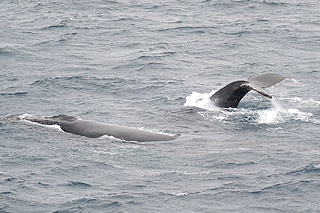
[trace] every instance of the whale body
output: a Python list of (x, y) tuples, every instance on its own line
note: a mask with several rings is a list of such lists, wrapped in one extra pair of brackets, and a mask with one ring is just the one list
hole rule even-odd
[(236, 108), (241, 100), (249, 91), (253, 90), (269, 98), (273, 97), (264, 89), (273, 85), (283, 80), (289, 76), (287, 76), (282, 74), (269, 72), (270, 73), (264, 73), (256, 75), (252, 77), (247, 80), (241, 80), (232, 82), (227, 85), (219, 90), (210, 97), (210, 100), (217, 106), (223, 108)]
[(105, 135), (110, 136), (127, 141), (147, 142), (150, 141), (168, 141), (172, 140), (176, 138), (176, 136), (139, 129), (137, 128), (121, 126), (87, 120), (80, 120), (72, 116), (62, 115), (57, 116), (41, 118), (27, 118), (26, 120), (40, 124), (47, 125), (59, 125), (62, 130), (66, 132), (91, 138), (95, 138), (100, 137)]

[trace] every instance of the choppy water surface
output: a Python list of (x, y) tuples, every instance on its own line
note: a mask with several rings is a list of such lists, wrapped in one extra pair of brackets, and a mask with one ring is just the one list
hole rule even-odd
[[(320, 124), (320, 99), (318, 87), (320, 68), (320, 2), (315, 0), (301, 1), (271, 0), (229, 1), (19, 1), (0, 0), (0, 107), (0, 150), (0, 212), (246, 212), (319, 212), (320, 166), (319, 128)], [(31, 124), (21, 119), (30, 116), (51, 116), (64, 114), (86, 119), (180, 135), (179, 139), (168, 142), (134, 143), (107, 137), (92, 139), (62, 132), (57, 128)], [(267, 90), (275, 97), (271, 101), (253, 92), (244, 97), (237, 109), (218, 109), (209, 102), (210, 95), (229, 82), (247, 78), (260, 72), (278, 72), (291, 77)]]

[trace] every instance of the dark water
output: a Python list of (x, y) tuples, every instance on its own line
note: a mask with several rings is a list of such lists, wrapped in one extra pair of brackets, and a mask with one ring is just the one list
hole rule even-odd
[[(320, 208), (319, 200), (320, 182), (320, 111), (320, 97), (318, 88), (320, 73), (320, 2), (316, 0), (299, 1), (280, 0), (188, 1), (26, 1), (0, 0), (0, 105), (1, 109), (0, 118), (0, 212), (284, 212), (318, 212)], [(56, 128), (50, 128), (25, 122), (21, 118), (32, 116), (51, 116), (65, 114), (87, 119), (181, 135), (177, 140), (157, 143), (132, 143), (106, 137), (92, 139), (65, 133)], [(269, 71), (290, 75), (290, 78), (268, 89), (275, 97), (272, 101), (252, 92), (242, 100), (238, 109), (218, 109), (208, 104), (209, 94), (234, 80), (245, 79), (255, 74)]]

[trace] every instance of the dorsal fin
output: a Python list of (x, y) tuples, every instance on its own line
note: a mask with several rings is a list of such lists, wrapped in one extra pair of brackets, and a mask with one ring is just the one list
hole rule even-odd
[(263, 73), (252, 77), (247, 80), (249, 81), (236, 81), (229, 84), (219, 90), (209, 98), (213, 103), (219, 107), (226, 108), (232, 107), (233, 108), (237, 107), (240, 101), (250, 90), (254, 90), (263, 95), (269, 98), (273, 97), (265, 91), (264, 88), (269, 87), (281, 81), (288, 77), (282, 74), (274, 73)]

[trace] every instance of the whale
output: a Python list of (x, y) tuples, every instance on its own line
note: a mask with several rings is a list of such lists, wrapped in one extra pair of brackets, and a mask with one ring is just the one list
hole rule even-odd
[(228, 84), (219, 90), (210, 97), (210, 101), (215, 105), (222, 108), (236, 108), (241, 100), (248, 92), (252, 90), (257, 92), (265, 97), (272, 98), (272, 95), (268, 93), (265, 89), (271, 86), (280, 82), (289, 76), (281, 74), (272, 72), (268, 72), (266, 73), (261, 73), (251, 77), (247, 80), (240, 80), (232, 82)]
[(149, 131), (132, 127), (120, 126), (106, 123), (102, 123), (94, 121), (77, 119), (76, 117), (64, 115), (60, 115), (56, 116), (40, 118), (26, 118), (25, 120), (39, 124), (46, 125), (58, 125), (65, 132), (90, 138), (97, 138), (103, 136), (111, 136), (115, 138), (127, 141), (143, 142), (162, 141), (168, 141), (176, 139), (178, 137), (171, 135), (162, 133), (154, 132)]

